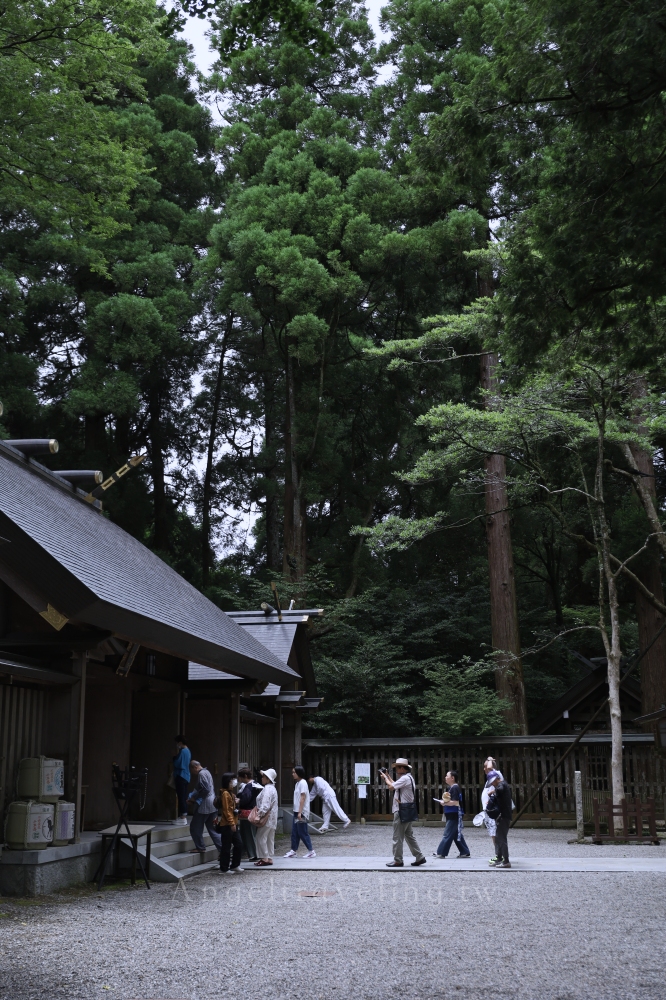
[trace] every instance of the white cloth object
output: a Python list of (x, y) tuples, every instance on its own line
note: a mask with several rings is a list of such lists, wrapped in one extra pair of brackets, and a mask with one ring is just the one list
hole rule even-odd
[(257, 834), (259, 830), (268, 828), (274, 831), (277, 827), (278, 815), (278, 796), (277, 791), (274, 785), (264, 785), (257, 799), (255, 804), (258, 811), (261, 816), (269, 814), (266, 823), (261, 827), (255, 827)]
[(336, 798), (336, 793), (330, 784), (320, 776), (314, 778), (313, 785), (309, 793), (310, 801), (313, 801), (317, 797), (321, 797), (323, 800), (329, 797)]
[[(405, 774), (396, 780), (393, 785), (394, 793), (392, 811), (396, 815), (399, 811), (399, 805), (402, 804), (414, 803), (414, 798), (415, 784), (411, 774)], [(398, 790), (400, 794), (398, 797)]]
[(272, 858), (275, 852), (274, 848), (275, 828), (267, 825), (262, 827), (255, 827), (255, 838), (256, 854), (258, 858)]
[[(296, 817), (300, 811), (303, 820), (309, 820), (309, 813), (310, 791), (306, 779), (300, 779), (295, 785), (293, 802), (294, 816)], [(300, 810), (300, 801), (302, 793), (306, 796), (302, 810)]]
[(482, 811), (475, 815), (472, 821), (475, 827), (479, 827), (484, 824), (485, 813)]
[(333, 795), (324, 799), (322, 804), (323, 824), (322, 829), (328, 829), (330, 822), (332, 812), (335, 812), (336, 816), (345, 823), (350, 820), (340, 805), (334, 792)]

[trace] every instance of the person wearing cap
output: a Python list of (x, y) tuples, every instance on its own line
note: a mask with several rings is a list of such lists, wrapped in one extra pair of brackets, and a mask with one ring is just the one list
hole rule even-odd
[(196, 807), (190, 825), (190, 834), (195, 846), (189, 853), (205, 853), (206, 847), (203, 838), (204, 824), (218, 852), (221, 848), (221, 836), (216, 830), (214, 822), (217, 811), (215, 804), (215, 796), (213, 780), (209, 770), (196, 760), (191, 760), (190, 769), (196, 780), (195, 789), (188, 795), (188, 800), (194, 800)]
[(500, 814), (496, 821), (496, 830), (495, 843), (497, 856), (489, 862), (492, 867), (510, 869), (511, 865), (509, 859), (508, 845), (507, 840), (513, 807), (511, 786), (496, 773), (491, 782), (490, 796), (500, 808)]
[(275, 831), (277, 827), (278, 815), (278, 797), (275, 785), (277, 774), (273, 768), (268, 769), (260, 771), (260, 776), (263, 787), (256, 801), (255, 805), (260, 818), (267, 816), (265, 823), (256, 827), (256, 851), (258, 859), (255, 863), (256, 867), (273, 866)]
[(380, 771), (380, 776), (387, 786), (394, 791), (392, 810), (393, 814), (393, 862), (387, 863), (387, 867), (404, 867), (403, 846), (406, 841), (415, 860), (410, 865), (419, 866), (426, 863), (426, 859), (417, 842), (412, 827), (413, 819), (402, 820), (400, 814), (400, 806), (412, 806), (411, 812), (415, 813), (415, 783), (411, 773), (411, 766), (406, 758), (397, 758), (393, 765), (397, 775), (396, 781), (392, 779), (386, 771)]
[(493, 781), (498, 777), (503, 780), (502, 772), (497, 767), (496, 760), (492, 757), (488, 757), (485, 761), (483, 766), (485, 775), (485, 785), (482, 791), (481, 797), (482, 811), (482, 821), (486, 828), (493, 842), (493, 847), (495, 851), (494, 855), (490, 860), (493, 862), (497, 861), (497, 853), (495, 841), (496, 833), (496, 820), (488, 816), (485, 811), (487, 806)]

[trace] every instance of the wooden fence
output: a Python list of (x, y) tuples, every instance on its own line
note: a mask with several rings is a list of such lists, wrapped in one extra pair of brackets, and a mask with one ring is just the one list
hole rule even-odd
[[(432, 799), (441, 797), (446, 771), (457, 770), (465, 797), (466, 813), (468, 818), (480, 810), (484, 760), (491, 754), (512, 788), (517, 809), (532, 795), (571, 742), (571, 737), (503, 737), (481, 741), (463, 739), (444, 742), (428, 739), (377, 741), (368, 740), (329, 742), (318, 740), (304, 741), (304, 762), (309, 772), (323, 776), (335, 789), (341, 805), (352, 816), (357, 810), (357, 795), (354, 783), (354, 763), (370, 762), (371, 778), (365, 803), (361, 800), (362, 813), (369, 819), (388, 819), (391, 809), (391, 795), (378, 777), (378, 767), (389, 766), (398, 757), (409, 758), (419, 794), (419, 813), (425, 821), (441, 819), (441, 809)], [(593, 736), (583, 740), (561, 765), (524, 816), (525, 820), (573, 821), (575, 817), (574, 770), (582, 771), (586, 819), (592, 817), (592, 797), (606, 798), (610, 790), (610, 737)], [(666, 786), (666, 760), (656, 754), (651, 736), (626, 736), (624, 748), (625, 793), (630, 797), (655, 798), (658, 818), (663, 817)]]

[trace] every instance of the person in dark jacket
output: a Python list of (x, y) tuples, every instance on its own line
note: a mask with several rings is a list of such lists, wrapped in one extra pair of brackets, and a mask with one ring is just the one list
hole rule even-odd
[(238, 787), (237, 800), (239, 821), (238, 826), (242, 843), (250, 861), (257, 861), (255, 834), (253, 824), (249, 822), (248, 816), (254, 806), (263, 786), (253, 780), (251, 770), (247, 767), (241, 767), (238, 773)]
[(229, 874), (242, 872), (240, 865), (242, 850), (242, 844), (237, 825), (235, 789), (237, 785), (237, 780), (234, 772), (227, 772), (222, 775), (220, 793), (220, 803), (217, 824), (217, 828), (221, 838), (220, 861), (220, 872)]
[(490, 866), (498, 868), (511, 868), (509, 857), (507, 838), (511, 820), (513, 806), (511, 786), (497, 775), (491, 784), (489, 804), (493, 801), (501, 812), (496, 820), (496, 833), (495, 838), (496, 858), (490, 861)]

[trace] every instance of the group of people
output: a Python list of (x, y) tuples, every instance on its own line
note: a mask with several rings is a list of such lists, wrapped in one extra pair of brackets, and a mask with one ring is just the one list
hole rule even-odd
[[(278, 819), (277, 773), (273, 768), (259, 771), (260, 783), (254, 780), (250, 768), (243, 764), (237, 773), (227, 772), (222, 775), (218, 798), (210, 771), (192, 758), (183, 736), (176, 738), (178, 752), (174, 759), (174, 782), (178, 797), (179, 823), (187, 823), (188, 802), (195, 806), (190, 825), (194, 854), (205, 851), (203, 836), (204, 826), (219, 852), (221, 873), (239, 873), (243, 851), (256, 867), (272, 866), (275, 849), (274, 842)], [(294, 789), (291, 846), (285, 858), (297, 857), (300, 844), (304, 844), (306, 860), (316, 857), (310, 835), (310, 803), (318, 796), (322, 801), (323, 824), (320, 833), (328, 831), (333, 812), (348, 827), (351, 821), (339, 805), (335, 791), (321, 776), (307, 776), (304, 768), (297, 764), (293, 769)], [(394, 780), (385, 768), (380, 770), (380, 778), (393, 792), (393, 859), (387, 867), (404, 867), (404, 842), (414, 856), (413, 867), (425, 864), (426, 859), (417, 842), (412, 825), (418, 817), (416, 805), (416, 789), (411, 766), (406, 758), (398, 758), (393, 765), (397, 776)], [(510, 868), (507, 838), (513, 809), (512, 792), (492, 756), (484, 761), (485, 783), (482, 793), (482, 811), (474, 819), (475, 825), (485, 824), (496, 851), (489, 863), (491, 867)], [(445, 775), (446, 789), (441, 799), (434, 799), (444, 808), (445, 830), (434, 856), (444, 860), (455, 842), (459, 858), (469, 858), (471, 854), (463, 834), (464, 796), (455, 769)], [(193, 790), (189, 791), (190, 777), (196, 782)]]
[[(498, 769), (495, 759), (489, 756), (484, 763), (485, 783), (482, 793), (482, 811), (473, 819), (476, 825), (485, 824), (494, 846), (495, 852), (489, 863), (492, 868), (511, 868), (507, 841), (513, 807), (511, 788)], [(387, 863), (387, 867), (404, 867), (403, 848), (406, 841), (415, 860), (410, 864), (414, 867), (426, 864), (426, 858), (419, 846), (413, 830), (413, 823), (417, 817), (415, 801), (416, 789), (409, 762), (406, 758), (398, 758), (393, 765), (398, 777), (393, 780), (385, 769), (380, 771), (380, 776), (386, 785), (393, 790), (393, 860)], [(446, 790), (441, 799), (434, 800), (443, 806), (445, 827), (443, 836), (433, 856), (442, 859), (447, 857), (452, 844), (456, 844), (459, 858), (469, 858), (471, 854), (463, 835), (464, 796), (459, 784), (457, 771), (451, 770), (445, 776)]]
[[(260, 783), (254, 780), (251, 769), (243, 764), (237, 772), (226, 772), (221, 776), (219, 794), (216, 798), (212, 774), (200, 762), (192, 759), (184, 737), (176, 736), (177, 753), (173, 759), (174, 784), (178, 798), (178, 825), (186, 825), (189, 805), (193, 807), (190, 832), (194, 845), (190, 853), (200, 853), (206, 850), (203, 838), (205, 827), (219, 852), (221, 873), (240, 873), (243, 851), (257, 867), (272, 866), (275, 851), (274, 842), (278, 819), (277, 772), (272, 768), (259, 771)], [(342, 820), (345, 828), (352, 822), (339, 805), (335, 791), (321, 776), (307, 776), (304, 768), (297, 764), (291, 772), (295, 783), (291, 846), (285, 857), (296, 857), (301, 841), (306, 849), (305, 858), (316, 858), (309, 832), (310, 804), (318, 795), (322, 801), (323, 824), (319, 832), (324, 834), (330, 827), (332, 813)], [(189, 792), (190, 780), (194, 780), (194, 788)]]

